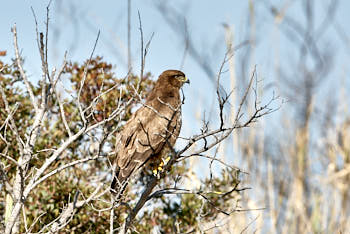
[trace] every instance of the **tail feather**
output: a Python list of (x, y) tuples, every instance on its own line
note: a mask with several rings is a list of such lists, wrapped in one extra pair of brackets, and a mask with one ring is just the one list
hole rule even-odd
[(117, 196), (116, 200), (120, 199), (123, 194), (125, 189), (126, 189), (127, 183), (127, 182), (126, 178), (121, 177), (120, 169), (118, 166), (115, 171), (115, 173), (113, 177), (110, 189), (111, 193), (115, 196)]

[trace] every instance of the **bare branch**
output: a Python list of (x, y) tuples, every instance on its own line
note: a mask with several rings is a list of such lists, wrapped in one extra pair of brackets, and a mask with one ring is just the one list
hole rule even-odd
[(30, 83), (24, 71), (22, 65), (22, 61), (19, 52), (17, 40), (17, 32), (16, 25), (15, 23), (12, 29), (14, 44), (16, 60), (16, 63), (18, 67), (22, 78), (29, 94), (33, 105), (36, 112), (38, 109), (38, 102), (35, 97)]
[(89, 161), (95, 160), (100, 158), (104, 158), (106, 156), (97, 155), (95, 156), (93, 156), (74, 161), (61, 166), (58, 168), (46, 174), (42, 177), (33, 183), (32, 188), (35, 188), (36, 186), (44, 181), (50, 177), (68, 168), (76, 165), (79, 164)]
[(47, 229), (50, 225), (49, 231), (50, 229), (50, 233), (56, 233), (67, 225), (71, 220), (79, 208), (80, 208), (87, 204), (92, 200), (93, 200), (102, 187), (101, 183), (91, 194), (87, 199), (82, 200), (78, 201), (79, 191), (76, 194), (73, 201), (66, 206), (60, 216), (58, 220), (52, 223), (48, 226), (46, 227)]
[[(241, 169), (235, 166), (230, 165), (225, 162), (222, 160), (218, 158), (207, 155), (201, 154), (197, 154), (193, 153), (193, 154), (181, 156), (179, 158), (177, 161), (178, 162), (185, 160), (191, 157), (201, 157), (205, 158), (218, 162), (226, 167), (236, 170), (238, 170), (243, 173), (248, 173), (246, 172), (241, 171)], [(206, 148), (208, 147), (203, 147)]]
[(12, 111), (11, 112), (7, 98), (2, 86), (0, 84), (0, 90), (1, 96), (5, 106), (5, 109), (8, 115), (5, 121), (4, 120), (4, 125), (9, 121), (10, 124), (9, 125), (15, 136), (17, 141), (20, 152), (22, 155), (23, 149), (25, 144), (20, 135), (14, 120), (13, 118), (13, 114), (14, 114), (18, 107), (18, 105), (17, 103)]
[(62, 101), (61, 102), (60, 96), (56, 88), (55, 90), (54, 88), (57, 99), (57, 101), (59, 105), (60, 113), (63, 123), (67, 132), (70, 138), (71, 136), (72, 138), (72, 133), (66, 119), (65, 113)]
[(142, 80), (143, 80), (144, 75), (144, 71), (146, 59), (146, 57), (148, 53), (149, 47), (154, 35), (154, 33), (153, 32), (150, 38), (146, 44), (145, 49), (144, 46), (144, 41), (143, 34), (142, 23), (140, 13), (138, 10), (139, 27), (140, 35), (141, 50), (140, 48), (141, 62), (141, 64), (140, 75), (136, 90), (138, 93), (139, 91), (140, 85)]
[(80, 83), (80, 87), (77, 96), (77, 100), (79, 112), (82, 120), (84, 124), (85, 126), (87, 122), (87, 121), (85, 117), (85, 114), (82, 108), (82, 105), (80, 101), (81, 94), (83, 87), (84, 86), (88, 71), (88, 68), (92, 59), (92, 57), (96, 48), (97, 43), (100, 35), (100, 31), (98, 31), (98, 34), (96, 39), (94, 45), (93, 49), (90, 55), (90, 57), (86, 65), (85, 66), (83, 77)]

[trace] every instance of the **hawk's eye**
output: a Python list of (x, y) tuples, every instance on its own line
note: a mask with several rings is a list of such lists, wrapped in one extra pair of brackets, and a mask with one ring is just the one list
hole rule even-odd
[(174, 75), (174, 78), (178, 78), (179, 76), (178, 75)]

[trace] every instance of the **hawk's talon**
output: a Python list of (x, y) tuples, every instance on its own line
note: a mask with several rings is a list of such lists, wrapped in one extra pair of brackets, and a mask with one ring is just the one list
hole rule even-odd
[(155, 170), (152, 170), (154, 176), (156, 176), (158, 173), (157, 169), (153, 169)]
[(171, 157), (169, 155), (166, 159), (162, 159), (165, 165), (170, 161)]

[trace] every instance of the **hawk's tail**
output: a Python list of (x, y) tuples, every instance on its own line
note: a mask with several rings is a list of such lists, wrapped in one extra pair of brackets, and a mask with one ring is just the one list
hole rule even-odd
[(121, 168), (117, 167), (114, 174), (111, 185), (110, 190), (113, 195), (116, 196), (116, 200), (120, 199), (123, 194), (123, 193), (126, 188), (127, 184), (127, 180), (124, 178), (120, 177), (120, 169)]

